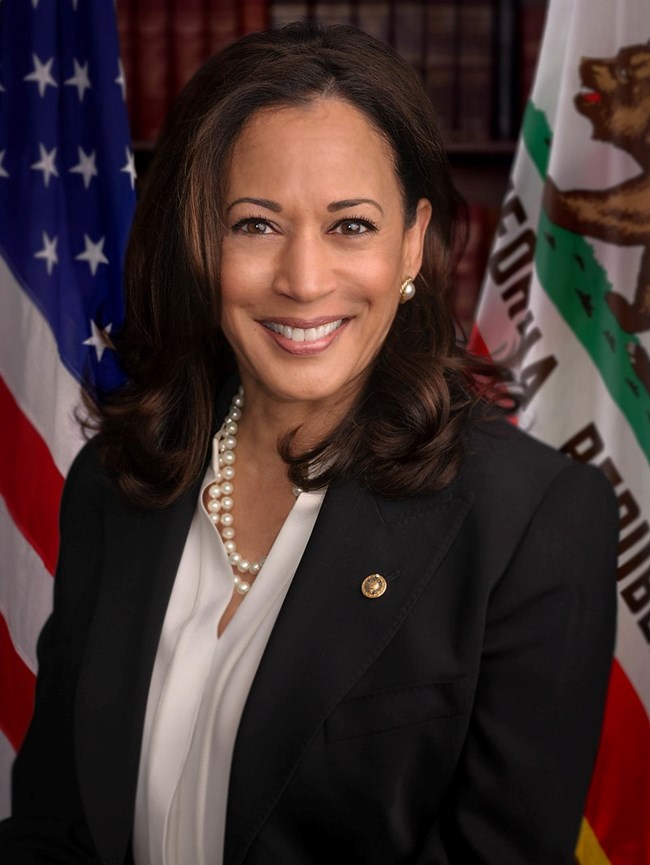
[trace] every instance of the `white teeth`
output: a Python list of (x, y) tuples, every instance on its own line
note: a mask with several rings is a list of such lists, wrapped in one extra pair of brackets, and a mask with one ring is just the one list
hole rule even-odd
[(306, 329), (273, 323), (263, 323), (267, 328), (295, 342), (311, 342), (328, 336), (341, 326), (343, 320), (339, 319), (320, 326)]

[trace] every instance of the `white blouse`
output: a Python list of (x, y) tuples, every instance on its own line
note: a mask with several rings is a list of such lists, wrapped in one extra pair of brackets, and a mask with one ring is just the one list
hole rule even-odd
[(233, 594), (233, 572), (222, 541), (202, 504), (203, 489), (215, 479), (209, 467), (186, 542), (163, 625), (148, 696), (138, 780), (133, 843), (136, 865), (222, 865), (229, 774), (236, 735), (244, 705), (269, 637), (320, 510), (325, 492), (300, 493), (248, 594), (219, 639), (216, 628)]

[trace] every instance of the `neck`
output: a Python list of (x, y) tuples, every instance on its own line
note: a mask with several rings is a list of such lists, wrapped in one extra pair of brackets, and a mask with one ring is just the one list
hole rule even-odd
[(288, 433), (297, 430), (294, 441), (297, 448), (303, 450), (313, 447), (335, 428), (350, 409), (353, 398), (341, 398), (334, 401), (304, 401), (281, 400), (264, 392), (261, 388), (253, 386), (244, 379), (243, 384), (246, 397), (246, 409), (241, 422), (238, 437), (248, 454), (265, 461), (274, 457), (280, 459), (277, 453), (277, 445)]

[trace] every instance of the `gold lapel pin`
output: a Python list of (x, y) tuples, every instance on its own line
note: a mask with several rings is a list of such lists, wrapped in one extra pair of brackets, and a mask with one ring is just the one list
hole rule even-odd
[(364, 596), (371, 599), (380, 597), (387, 590), (387, 580), (380, 574), (376, 573), (368, 576), (361, 582), (361, 591)]

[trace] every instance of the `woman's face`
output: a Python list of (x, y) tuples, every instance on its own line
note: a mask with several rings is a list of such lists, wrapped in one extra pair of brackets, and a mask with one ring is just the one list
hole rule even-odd
[(420, 201), (414, 226), (405, 228), (401, 193), (389, 146), (356, 108), (338, 99), (318, 99), (305, 106), (264, 110), (253, 116), (235, 144), (226, 190), (226, 232), (222, 249), (221, 280), (221, 326), (237, 358), (241, 379), (250, 400), (263, 395), (279, 402), (304, 402), (307, 408), (340, 404), (353, 398), (387, 334), (398, 308), (402, 279), (419, 273), (423, 240), (431, 209), (428, 200)]

